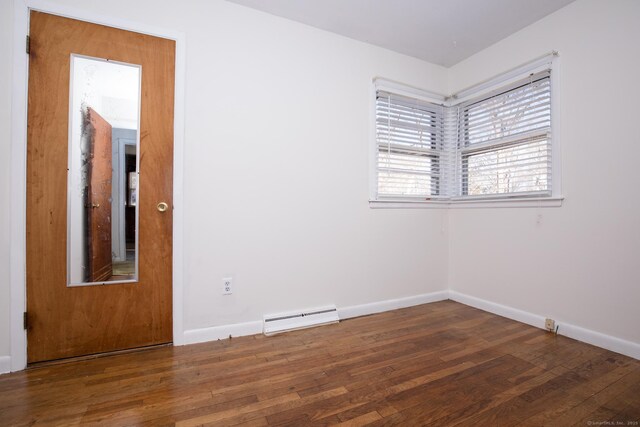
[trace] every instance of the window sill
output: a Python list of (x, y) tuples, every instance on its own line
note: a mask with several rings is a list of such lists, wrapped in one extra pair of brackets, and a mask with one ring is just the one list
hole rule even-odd
[(369, 200), (369, 207), (373, 209), (448, 209), (451, 202), (447, 200), (416, 201), (402, 200)]
[(403, 201), (391, 200), (387, 201), (375, 200), (369, 200), (369, 207), (373, 209), (455, 209), (482, 208), (536, 208), (561, 207), (564, 197), (560, 196), (552, 197), (530, 197), (491, 199), (442, 200), (424, 201)]

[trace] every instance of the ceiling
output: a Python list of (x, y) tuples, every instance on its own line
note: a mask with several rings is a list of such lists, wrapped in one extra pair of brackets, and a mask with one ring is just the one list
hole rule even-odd
[(574, 0), (227, 0), (234, 3), (246, 6), (408, 55), (447, 67), (454, 65), (459, 62), (572, 2)]

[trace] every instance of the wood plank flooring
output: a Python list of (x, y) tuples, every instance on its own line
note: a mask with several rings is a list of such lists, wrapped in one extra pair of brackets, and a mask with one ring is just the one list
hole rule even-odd
[(268, 426), (345, 425), (529, 426), (640, 425), (640, 361), (547, 332), (448, 300), (349, 320), (336, 324), (269, 337), (260, 335), (180, 347), (169, 347), (35, 368), (0, 376), (0, 425), (161, 425)]

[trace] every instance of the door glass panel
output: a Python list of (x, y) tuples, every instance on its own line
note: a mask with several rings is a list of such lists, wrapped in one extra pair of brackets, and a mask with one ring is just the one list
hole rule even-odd
[(139, 137), (141, 70), (140, 66), (72, 54), (71, 59), (68, 184), (68, 229), (67, 247), (68, 253), (67, 282), (69, 286), (92, 285), (136, 281), (138, 276), (138, 253)]

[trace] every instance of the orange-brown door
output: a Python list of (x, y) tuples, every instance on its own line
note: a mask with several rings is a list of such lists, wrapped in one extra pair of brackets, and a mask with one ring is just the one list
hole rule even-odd
[[(172, 342), (172, 191), (173, 127), (175, 41), (32, 11), (30, 18), (30, 54), (28, 108), (27, 198), (27, 261), (28, 363)], [(72, 54), (141, 66), (141, 80), (139, 127), (139, 174), (137, 182), (138, 234), (138, 272), (136, 280), (124, 283), (68, 287), (68, 218), (67, 187), (69, 159), (70, 63)], [(170, 208), (162, 212), (156, 206), (165, 201)]]
[(88, 256), (89, 278), (90, 282), (97, 282), (109, 280), (112, 275), (112, 249), (111, 222), (112, 212), (111, 208), (112, 188), (112, 126), (93, 109), (89, 107), (87, 112), (88, 120), (89, 149), (87, 175), (88, 188), (87, 195), (86, 216), (88, 220)]

